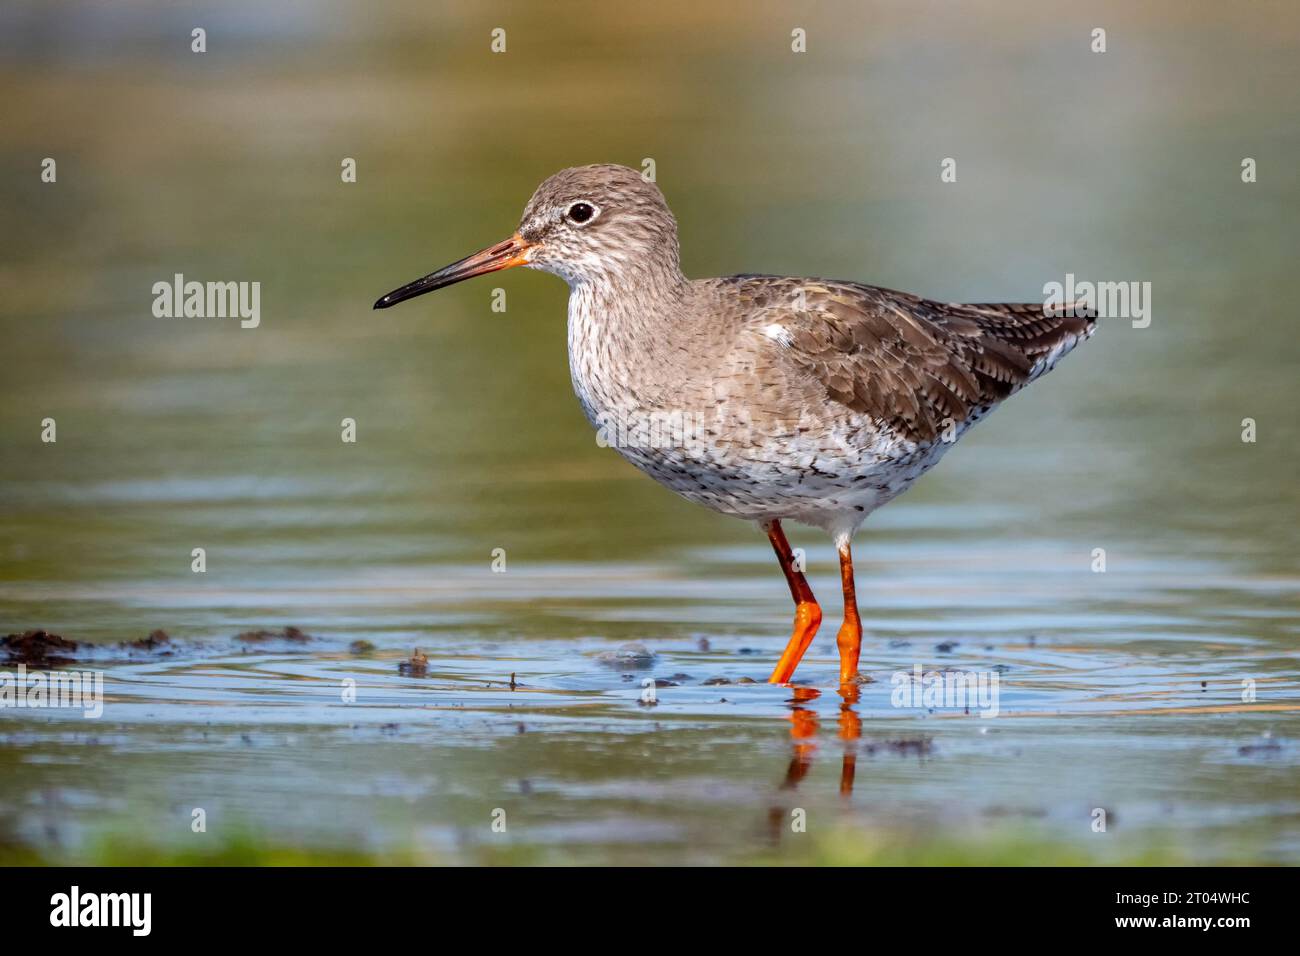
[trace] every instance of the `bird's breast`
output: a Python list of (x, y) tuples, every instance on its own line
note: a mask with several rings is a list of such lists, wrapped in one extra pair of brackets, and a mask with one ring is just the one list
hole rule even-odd
[(645, 367), (646, 355), (638, 349), (634, 331), (636, 324), (620, 305), (610, 303), (589, 285), (578, 285), (571, 291), (568, 309), (568, 346), (571, 377), (575, 393), (588, 420), (598, 428), (610, 416), (626, 412), (649, 400), (654, 383)]

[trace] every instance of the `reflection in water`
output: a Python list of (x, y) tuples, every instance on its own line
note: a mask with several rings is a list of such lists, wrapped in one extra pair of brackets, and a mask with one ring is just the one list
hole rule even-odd
[(847, 797), (852, 794), (856, 765), (857, 747), (855, 742), (861, 737), (862, 720), (854, 708), (859, 699), (859, 684), (841, 684), (841, 695), (843, 699), (838, 722), (840, 739), (846, 742), (843, 757), (840, 782), (840, 794)]
[(782, 790), (794, 790), (810, 768), (813, 754), (816, 748), (815, 738), (819, 725), (815, 711), (801, 705), (820, 697), (820, 691), (805, 687), (796, 687), (791, 702), (791, 735), (794, 741), (793, 755), (784, 780), (781, 786)]
[[(816, 712), (807, 705), (821, 696), (821, 692), (813, 687), (792, 687), (793, 697), (789, 700), (793, 753), (780, 787), (781, 791), (794, 791), (810, 770), (817, 745), (815, 739), (820, 726)], [(839, 792), (844, 798), (852, 795), (856, 771), (857, 743), (861, 736), (862, 721), (855, 708), (860, 698), (859, 684), (840, 684), (838, 692), (842, 699), (838, 720), (838, 736), (844, 743), (841, 768)], [(783, 805), (775, 805), (768, 811), (771, 842), (777, 843), (789, 820), (789, 813)]]

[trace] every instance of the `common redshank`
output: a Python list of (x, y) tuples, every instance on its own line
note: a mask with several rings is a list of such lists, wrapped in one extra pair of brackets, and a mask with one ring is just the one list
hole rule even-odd
[(373, 307), (380, 309), (479, 275), (522, 265), (559, 275), (569, 284), (568, 347), (573, 386), (585, 414), (626, 460), (677, 493), (714, 511), (756, 522), (770, 539), (795, 603), (794, 631), (769, 680), (787, 684), (818, 629), (823, 614), (781, 526), (788, 519), (823, 529), (832, 536), (839, 555), (845, 614), (837, 637), (841, 685), (857, 682), (862, 629), (856, 601), (851, 540), (867, 515), (897, 496), (936, 463), (961, 434), (999, 403), (1049, 369), (1096, 326), (1069, 306), (943, 303), (850, 281), (756, 275), (690, 280), (680, 270), (677, 224), (659, 188), (634, 170), (614, 164), (563, 169), (537, 187), (513, 236), (380, 297)]

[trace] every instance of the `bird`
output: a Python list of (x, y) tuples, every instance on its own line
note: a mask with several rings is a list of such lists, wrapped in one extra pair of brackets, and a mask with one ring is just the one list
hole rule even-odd
[(945, 303), (854, 281), (753, 274), (690, 280), (681, 271), (677, 222), (656, 182), (636, 170), (611, 163), (566, 168), (544, 180), (531, 197), (512, 236), (383, 295), (373, 306), (381, 310), (469, 278), (520, 266), (552, 273), (568, 282), (567, 343), (573, 389), (599, 440), (676, 494), (716, 512), (756, 523), (769, 539), (795, 604), (792, 634), (768, 680), (788, 685), (822, 622), (822, 611), (782, 525), (793, 522), (823, 530), (833, 539), (839, 559), (844, 614), (837, 636), (840, 688), (858, 683), (863, 628), (857, 603), (852, 538), (869, 515), (911, 487), (975, 422), (1038, 377), (1095, 330), (1095, 314), (1072, 303)]

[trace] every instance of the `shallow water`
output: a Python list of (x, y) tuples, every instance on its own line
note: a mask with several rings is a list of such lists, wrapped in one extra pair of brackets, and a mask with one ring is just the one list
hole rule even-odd
[[(6, 10), (3, 82), (11, 112), (0, 149), (0, 190), (14, 217), (1, 239), (0, 634), (40, 627), (95, 645), (82, 664), (105, 672), (105, 714), (0, 709), (0, 849), (33, 848), (50, 859), (93, 860), (100, 840), (187, 850), (247, 833), (268, 844), (447, 860), (679, 862), (794, 858), (844, 831), (903, 841), (902, 860), (978, 839), (1042, 841), (1024, 862), (1075, 852), (1110, 861), (1148, 850), (1174, 859), (1300, 862), (1296, 376), (1289, 294), (1297, 229), (1300, 62), (1294, 15), (1278, 9), (1271, 29), (1169, 4), (1180, 31), (1118, 5), (1104, 12), (1116, 44), (1102, 62), (1062, 51), (1069, 70), (1045, 68), (1045, 49), (1072, 50), (1083, 24), (1026, 8), (972, 13), (818, 7), (807, 61), (790, 62), (788, 13), (760, 6), (741, 24), (695, 9), (606, 16), (596, 4), (574, 25), (514, 10), (509, 55), (493, 62), (477, 47), (494, 22), (450, 9), (391, 4), (387, 18), (230, 4), (208, 28), (223, 43), (200, 65), (170, 46), (189, 21), (162, 5), (93, 15), (90, 3)], [(1029, 298), (1062, 274), (1153, 282), (1152, 326), (1116, 322), (969, 435), (916, 489), (869, 520), (857, 542), (867, 684), (847, 703), (835, 688), (836, 565), (820, 533), (792, 527), (828, 616), (794, 689), (763, 684), (788, 634), (789, 597), (761, 534), (677, 500), (596, 445), (569, 390), (559, 281), (513, 272), (376, 315), (376, 295), (508, 233), (535, 181), (566, 163), (649, 157), (681, 220), (688, 273), (768, 271), (846, 275), (951, 299)], [(263, 282), (263, 325), (152, 318), (149, 287), (175, 274)], [(998, 674), (999, 714), (893, 706), (894, 675), (918, 667)], [(289, 625), (313, 640), (247, 645), (234, 635)], [(174, 638), (166, 654), (115, 648), (160, 627)], [(959, 190), (943, 192), (930, 168), (959, 148)], [(57, 192), (31, 175), (32, 155), (61, 157)], [(1244, 187), (1235, 172), (1243, 151), (1261, 152), (1261, 182)], [(429, 657), (424, 677), (398, 673), (416, 647)], [(339, 157), (358, 156), (359, 182), (338, 183)], [(636, 668), (616, 659), (629, 642), (653, 655)], [(58, 420), (57, 444), (38, 441), (44, 416)], [(342, 418), (357, 419), (357, 444), (339, 441)], [(508, 290), (507, 314), (489, 311), (495, 286)], [(190, 832), (194, 807), (208, 811), (208, 834)], [(1257, 419), (1258, 441), (1241, 442), (1242, 418)], [(673, 680), (642, 704), (645, 678)], [(190, 571), (194, 547), (206, 548), (207, 572)], [(793, 809), (807, 811), (807, 833), (791, 832)]]
[[(870, 630), (862, 668), (872, 678), (848, 710), (836, 689), (833, 631), (818, 639), (794, 689), (762, 683), (781, 645), (784, 602), (760, 547), (697, 554), (700, 564), (731, 568), (702, 582), (671, 565), (547, 565), (504, 572), (427, 566), (216, 593), (124, 589), (47, 598), (101, 620), (117, 615), (211, 622), (213, 635), (150, 652), (101, 647), (84, 664), (105, 671), (106, 711), (98, 721), (70, 711), (7, 711), (2, 731), (10, 840), (65, 850), (108, 830), (187, 847), (192, 808), (206, 810), (211, 834), (237, 827), (283, 844), (416, 852), (428, 859), (475, 859), (504, 845), (555, 860), (739, 860), (803, 836), (787, 833), (784, 816), (797, 805), (809, 814), (812, 835), (834, 824), (922, 834), (934, 827), (958, 841), (1005, 826), (1076, 844), (1101, 859), (1161, 846), (1183, 858), (1294, 861), (1300, 848), (1296, 744), (1288, 731), (1300, 698), (1293, 647), (1295, 583), (1167, 562), (1120, 576), (1073, 567), (1067, 550), (1043, 545), (1009, 554), (975, 549), (930, 551), (917, 543), (944, 535), (899, 527), (876, 550), (862, 596)], [(894, 675), (917, 666), (998, 673), (998, 715), (893, 707)], [(304, 624), (314, 640), (245, 645), (222, 635), (219, 623), (249, 615)], [(414, 646), (429, 657), (423, 676), (398, 672)], [(1096, 806), (1111, 814), (1110, 841), (1089, 829)], [(669, 679), (652, 707), (642, 702), (646, 677)], [(653, 656), (628, 664), (620, 655), (633, 638)], [(1242, 704), (1243, 675), (1257, 682), (1256, 702)], [(1214, 593), (1211, 606), (1188, 608), (1188, 593)], [(489, 828), (498, 807), (507, 813), (507, 834)], [(358, 656), (347, 645), (362, 636), (376, 647)], [(949, 562), (980, 566), (954, 579)], [(343, 702), (344, 681), (354, 681), (355, 702)], [(845, 754), (857, 762), (847, 793)]]

